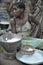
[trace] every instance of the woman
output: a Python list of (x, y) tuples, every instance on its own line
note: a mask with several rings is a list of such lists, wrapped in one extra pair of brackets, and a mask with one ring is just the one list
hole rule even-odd
[[(13, 17), (10, 21), (11, 26), (11, 30), (13, 33), (17, 33), (24, 36), (27, 35), (29, 35), (29, 31), (31, 28), (31, 26), (28, 21), (28, 17), (26, 13), (25, 12), (25, 4), (22, 2), (18, 2), (14, 4), (13, 5), (13, 10), (12, 15)], [(27, 31), (28, 31), (28, 32), (27, 33)]]
[[(25, 12), (25, 4), (22, 2), (18, 2), (14, 4), (13, 5), (13, 10), (12, 8), (13, 12), (12, 13), (13, 17), (10, 21), (11, 27), (11, 31), (14, 33), (18, 33), (19, 35), (26, 36), (30, 34), (31, 36), (36, 37), (37, 35), (38, 30), (39, 32), (39, 21), (38, 23), (32, 15), (27, 15)], [(31, 23), (33, 26), (33, 28), (31, 27)], [(29, 31), (32, 30), (33, 32), (31, 32)], [(33, 30), (33, 29), (34, 28), (34, 32)], [(34, 27), (34, 26), (35, 26), (36, 27)]]

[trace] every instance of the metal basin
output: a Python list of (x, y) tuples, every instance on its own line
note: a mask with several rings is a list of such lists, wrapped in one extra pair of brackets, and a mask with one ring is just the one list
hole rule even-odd
[(1, 36), (1, 41), (0, 41), (2, 46), (5, 51), (11, 53), (15, 51), (20, 45), (22, 37), (16, 34), (10, 33), (6, 33)]

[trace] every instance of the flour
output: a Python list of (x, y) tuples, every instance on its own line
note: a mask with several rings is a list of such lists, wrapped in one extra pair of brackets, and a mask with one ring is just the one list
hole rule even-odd
[(28, 49), (28, 48), (23, 49), (26, 51), (33, 51), (33, 49), (31, 48)]
[(12, 38), (12, 39), (5, 41), (8, 42), (15, 42), (20, 41), (20, 38)]

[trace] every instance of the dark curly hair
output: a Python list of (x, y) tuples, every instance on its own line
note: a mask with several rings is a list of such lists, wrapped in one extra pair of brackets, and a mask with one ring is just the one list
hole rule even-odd
[(13, 4), (13, 9), (15, 5), (16, 6), (18, 7), (16, 8), (24, 9), (25, 11), (25, 4), (22, 2), (17, 2)]

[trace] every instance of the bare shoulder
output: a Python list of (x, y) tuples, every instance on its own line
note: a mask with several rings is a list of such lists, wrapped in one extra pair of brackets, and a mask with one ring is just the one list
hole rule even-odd
[(28, 20), (28, 13), (24, 13), (25, 18), (23, 19)]

